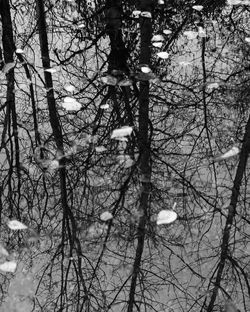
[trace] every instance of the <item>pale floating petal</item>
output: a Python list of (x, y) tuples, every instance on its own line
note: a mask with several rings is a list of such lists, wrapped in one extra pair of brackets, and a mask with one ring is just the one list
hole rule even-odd
[(7, 224), (10, 229), (13, 230), (23, 230), (28, 228), (28, 227), (19, 221), (17, 220), (9, 220)]
[(164, 37), (161, 35), (154, 35), (151, 40), (152, 42), (163, 41), (164, 41)]
[(1, 271), (14, 273), (16, 269), (17, 265), (18, 264), (14, 261), (7, 261), (1, 264), (0, 265), (0, 269)]
[(204, 37), (202, 38), (206, 37), (206, 32), (204, 28), (203, 27), (199, 27), (198, 30), (199, 37)]
[(2, 70), (5, 74), (9, 72), (11, 69), (15, 67), (15, 63), (13, 62), (9, 63), (6, 63), (3, 68)]
[(141, 69), (142, 72), (145, 73), (150, 73), (151, 72), (151, 68), (147, 66), (142, 66)]
[(169, 53), (165, 52), (159, 52), (158, 51), (157, 56), (163, 59), (167, 59), (169, 57)]
[(107, 149), (103, 146), (98, 146), (96, 147), (95, 148), (95, 149), (97, 153), (105, 152)]
[(175, 221), (177, 218), (178, 217), (175, 211), (171, 210), (163, 210), (161, 211), (160, 211), (157, 217), (157, 225), (164, 224), (169, 224)]
[(50, 68), (43, 70), (50, 73), (56, 73), (57, 71), (57, 69), (55, 68)]
[(163, 33), (166, 35), (168, 35), (172, 33), (172, 31), (167, 29), (163, 30)]
[(125, 86), (123, 87), (127, 86), (131, 86), (133, 84), (132, 80), (128, 79), (123, 79), (119, 81), (118, 84), (120, 86)]
[(135, 10), (132, 12), (132, 16), (135, 18), (139, 18), (139, 17), (141, 13), (141, 11), (139, 10)]
[(151, 12), (147, 11), (143, 11), (142, 13), (141, 11), (141, 16), (145, 18), (152, 18), (152, 16)]
[(240, 149), (237, 147), (232, 147), (230, 150), (223, 154), (214, 158), (214, 161), (218, 161), (227, 159), (237, 155), (240, 153)]
[(198, 32), (192, 31), (185, 31), (183, 34), (189, 39), (194, 39), (198, 36)]
[(81, 23), (83, 24), (79, 24), (77, 27), (80, 29), (85, 28), (85, 24)]
[(154, 47), (161, 48), (163, 46), (163, 42), (159, 42), (161, 41), (157, 42), (153, 42), (152, 44)]
[(250, 37), (246, 37), (245, 40), (247, 43), (250, 43)]
[(208, 84), (207, 88), (210, 89), (215, 89), (219, 88), (219, 85), (216, 81), (215, 83), (212, 83)]
[(106, 211), (107, 212), (103, 212), (100, 216), (100, 219), (103, 221), (107, 221), (112, 219), (113, 217), (113, 216), (110, 212)]
[(104, 104), (100, 105), (100, 108), (103, 109), (108, 109), (110, 107), (109, 104), (105, 103), (107, 104)]
[(133, 130), (133, 128), (129, 126), (126, 126), (122, 127), (123, 128), (113, 130), (112, 134), (111, 135), (111, 139), (120, 138), (130, 135), (131, 135), (131, 134)]
[(59, 161), (55, 159), (56, 160), (52, 160), (49, 165), (49, 168), (47, 169), (53, 170), (57, 169), (61, 166), (60, 165)]
[(165, 4), (164, 0), (158, 0), (158, 4), (160, 5), (164, 5)]
[(25, 53), (24, 52), (22, 49), (18, 48), (17, 50), (16, 48), (16, 53), (19, 54)]
[(101, 77), (102, 84), (103, 83), (109, 85), (115, 86), (117, 83), (117, 78), (113, 77), (114, 76), (106, 75), (108, 76)]
[(198, 11), (202, 11), (203, 10), (203, 6), (201, 5), (196, 5), (192, 6), (193, 9)]
[(70, 92), (74, 92), (75, 91), (75, 87), (73, 85), (67, 84), (69, 85), (65, 85), (64, 88), (66, 91)]
[(9, 256), (9, 254), (7, 250), (0, 244), (0, 255), (7, 256), (5, 257)]
[(62, 107), (68, 111), (77, 111), (81, 109), (82, 105), (73, 98), (69, 97), (65, 97), (64, 100), (63, 104), (62, 102)]

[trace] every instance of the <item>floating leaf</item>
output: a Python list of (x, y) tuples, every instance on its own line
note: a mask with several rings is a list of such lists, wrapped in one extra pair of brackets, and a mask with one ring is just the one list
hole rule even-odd
[(55, 159), (56, 160), (53, 160), (50, 162), (49, 167), (48, 169), (53, 170), (58, 169), (60, 166), (59, 161)]
[(172, 33), (172, 31), (167, 29), (163, 30), (163, 33), (166, 35), (168, 35)]
[(203, 37), (202, 38), (206, 37), (206, 32), (204, 28), (202, 27), (198, 27), (198, 31), (199, 37)]
[(158, 0), (158, 4), (160, 5), (164, 5), (165, 4), (164, 0)]
[(162, 35), (158, 34), (159, 35), (154, 35), (151, 40), (153, 42), (164, 41), (164, 37)]
[(100, 153), (106, 151), (107, 149), (103, 146), (98, 146), (96, 147), (95, 148), (96, 152)]
[(19, 54), (25, 53), (24, 52), (22, 49), (18, 48), (17, 50), (16, 48), (16, 53)]
[(50, 68), (43, 70), (46, 72), (53, 73), (57, 72), (57, 69), (55, 68)]
[(144, 12), (141, 12), (141, 16), (145, 18), (152, 18), (152, 16), (151, 12), (146, 11), (142, 11)]
[(234, 156), (235, 156), (240, 153), (240, 149), (237, 147), (232, 147), (230, 150), (223, 154), (214, 158), (214, 161), (219, 161), (230, 158)]
[(9, 72), (11, 69), (15, 67), (15, 63), (13, 62), (9, 63), (6, 63), (3, 68), (2, 70), (5, 74)]
[(139, 18), (139, 17), (141, 13), (141, 11), (139, 10), (135, 10), (132, 12), (132, 16), (135, 18)]
[(113, 216), (110, 212), (106, 211), (107, 212), (103, 212), (100, 216), (100, 219), (103, 221), (107, 221), (112, 219), (113, 217)]
[(69, 85), (65, 85), (64, 88), (66, 91), (70, 92), (74, 92), (75, 91), (75, 87), (73, 85), (67, 84)]
[(123, 128), (113, 130), (113, 131), (111, 135), (111, 139), (124, 137), (130, 135), (131, 135), (131, 134), (133, 130), (133, 128), (129, 126), (126, 126), (122, 127)]
[(195, 39), (198, 35), (198, 33), (194, 31), (185, 31), (183, 34), (189, 39)]
[(17, 263), (13, 261), (7, 261), (1, 264), (0, 265), (0, 269), (1, 271), (14, 273), (16, 269), (17, 265)]
[(19, 221), (17, 220), (9, 220), (7, 224), (10, 229), (13, 230), (23, 230), (28, 228), (28, 227)]
[(195, 5), (191, 7), (193, 8), (193, 9), (198, 11), (202, 11), (203, 7), (202, 5)]
[(157, 56), (163, 59), (167, 59), (169, 57), (169, 53), (165, 52), (159, 52), (158, 51)]
[(62, 107), (68, 111), (77, 111), (81, 109), (82, 105), (73, 98), (69, 97), (65, 97), (64, 100), (63, 104), (62, 102)]
[(161, 48), (163, 46), (163, 42), (159, 42), (161, 41), (157, 42), (153, 42), (152, 44), (154, 47)]
[(250, 37), (246, 37), (245, 40), (247, 43), (250, 43)]
[(85, 24), (81, 23), (83, 24), (79, 24), (77, 27), (80, 29), (85, 28)]
[(118, 84), (120, 86), (125, 86), (123, 87), (127, 86), (131, 86), (133, 84), (132, 80), (128, 79), (123, 79), (119, 81)]
[(215, 83), (211, 83), (206, 87), (209, 89), (215, 89), (219, 87), (219, 85), (216, 81)]
[(108, 109), (109, 108), (109, 104), (105, 103), (107, 104), (104, 104), (100, 105), (100, 108), (103, 109)]
[(106, 75), (108, 76), (101, 77), (102, 84), (103, 83), (109, 85), (115, 86), (117, 83), (117, 78), (114, 77), (110, 75)]
[(9, 254), (7, 250), (0, 244), (0, 257), (2, 255), (7, 257), (8, 255), (9, 257)]
[(160, 211), (157, 217), (157, 225), (164, 224), (169, 224), (173, 222), (177, 219), (177, 213), (172, 210), (164, 210)]
[(141, 65), (141, 71), (144, 73), (150, 73), (151, 72), (151, 68), (147, 65), (143, 65), (142, 67)]

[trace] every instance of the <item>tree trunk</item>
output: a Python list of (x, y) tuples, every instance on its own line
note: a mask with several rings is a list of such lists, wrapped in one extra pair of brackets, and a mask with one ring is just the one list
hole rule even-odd
[[(133, 266), (132, 278), (130, 288), (128, 306), (127, 312), (132, 312), (135, 301), (135, 296), (137, 281), (140, 270), (141, 262), (144, 246), (146, 227), (146, 223), (149, 213), (148, 214), (151, 185), (151, 169), (149, 129), (149, 82), (147, 81), (140, 82), (139, 103), (139, 127), (138, 140), (140, 157), (140, 161), (139, 165), (141, 186), (139, 208), (140, 218), (137, 231), (137, 242), (136, 253)], [(140, 63), (150, 65), (151, 49), (150, 51), (152, 32), (152, 20), (149, 18), (140, 17), (141, 50), (140, 53)], [(138, 10), (150, 12), (152, 15), (153, 9), (153, 1), (150, 0), (139, 3)]]

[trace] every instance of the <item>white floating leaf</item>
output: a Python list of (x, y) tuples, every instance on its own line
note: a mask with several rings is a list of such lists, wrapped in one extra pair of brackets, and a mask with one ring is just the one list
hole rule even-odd
[(131, 86), (133, 84), (132, 80), (128, 79), (123, 79), (119, 81), (118, 84), (120, 86)]
[(105, 103), (107, 104), (104, 104), (100, 105), (100, 108), (103, 109), (108, 109), (109, 108), (109, 104)]
[(79, 24), (77, 27), (80, 29), (85, 28), (85, 24), (81, 23), (83, 24)]
[(168, 35), (172, 33), (172, 31), (167, 29), (163, 30), (163, 33), (166, 35)]
[(15, 67), (15, 63), (13, 62), (9, 63), (6, 63), (3, 68), (2, 70), (5, 74), (9, 72), (11, 69)]
[(164, 37), (162, 35), (158, 34), (159, 35), (154, 35), (151, 40), (152, 42), (163, 41), (164, 41)]
[(198, 31), (199, 37), (204, 37), (202, 38), (206, 37), (206, 32), (204, 28), (202, 27), (198, 27)]
[(82, 105), (73, 98), (69, 97), (65, 97), (64, 100), (63, 104), (62, 102), (62, 107), (68, 111), (76, 111), (80, 110), (82, 106), (80, 106)]
[(0, 244), (0, 257), (1, 255), (5, 256), (9, 256), (9, 254), (7, 250)]
[(139, 10), (135, 10), (132, 12), (132, 16), (135, 18), (139, 18), (139, 17), (141, 13), (141, 11)]
[(58, 169), (60, 166), (59, 161), (55, 159), (51, 161), (49, 165), (49, 168), (47, 169), (53, 170)]
[(168, 224), (173, 222), (177, 219), (177, 215), (175, 211), (169, 210), (163, 210), (161, 211), (160, 211), (157, 217), (157, 225), (164, 224)]
[(144, 12), (141, 12), (141, 16), (147, 18), (152, 18), (152, 16), (151, 12), (146, 11), (142, 11)]
[(7, 261), (1, 264), (0, 265), (0, 269), (1, 271), (14, 273), (16, 269), (17, 265), (17, 263), (13, 261)]
[(103, 83), (109, 85), (115, 86), (117, 83), (117, 78), (114, 77), (110, 75), (106, 75), (108, 76), (101, 77), (102, 84)]
[(250, 37), (246, 37), (245, 40), (247, 43), (250, 43)]
[(57, 72), (57, 69), (55, 68), (50, 68), (43, 70), (50, 73), (54, 73)]
[(193, 9), (199, 11), (200, 11), (204, 8), (203, 7), (202, 5), (196, 5), (192, 6)]
[(117, 138), (121, 138), (126, 136), (131, 135), (131, 134), (133, 130), (133, 128), (129, 126), (126, 126), (122, 127), (123, 128), (113, 130), (112, 134), (111, 135), (111, 139)]
[(230, 158), (234, 156), (235, 156), (240, 153), (240, 149), (237, 147), (232, 147), (230, 150), (223, 154), (214, 158), (214, 161), (218, 161)]
[(169, 57), (169, 53), (165, 52), (159, 52), (158, 51), (157, 56), (163, 59), (167, 59)]
[(23, 230), (28, 228), (28, 227), (19, 221), (17, 220), (9, 220), (7, 224), (10, 229), (13, 230)]
[(145, 73), (150, 73), (151, 72), (151, 68), (147, 66), (142, 66), (141, 69), (142, 72)]
[(161, 48), (163, 46), (163, 42), (159, 42), (161, 41), (157, 42), (153, 42), (152, 44), (154, 47)]
[(198, 33), (194, 31), (185, 31), (183, 34), (189, 39), (195, 39), (198, 35)]
[(219, 85), (216, 81), (215, 83), (211, 83), (206, 87), (209, 89), (216, 89), (220, 86)]
[(25, 53), (24, 52), (22, 49), (18, 48), (17, 50), (16, 48), (16, 53), (19, 54)]
[(98, 146), (96, 147), (95, 148), (96, 152), (100, 153), (106, 151), (107, 149), (103, 146)]
[(103, 221), (107, 221), (112, 219), (113, 217), (113, 216), (110, 212), (106, 211), (107, 212), (103, 212), (100, 216), (100, 219)]
[(66, 91), (70, 92), (74, 92), (75, 91), (75, 87), (73, 85), (67, 84), (69, 85), (65, 85), (64, 88)]
[(164, 5), (165, 4), (164, 0), (158, 0), (158, 4), (160, 5)]

